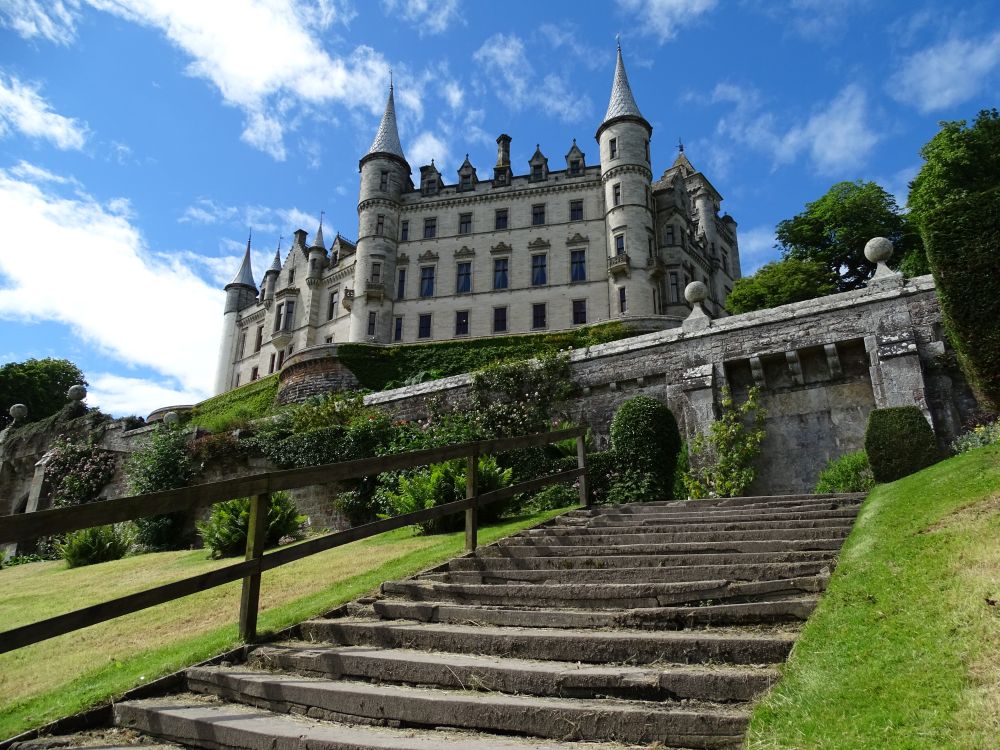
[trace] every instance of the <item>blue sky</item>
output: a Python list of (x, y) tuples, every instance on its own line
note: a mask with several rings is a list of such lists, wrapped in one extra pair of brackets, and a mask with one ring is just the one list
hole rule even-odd
[(575, 138), (591, 160), (597, 160), (594, 134), (608, 104), (618, 32), (638, 106), (653, 126), (652, 152), (655, 175), (670, 166), (682, 137), (689, 157), (725, 196), (723, 207), (737, 220), (745, 273), (774, 258), (773, 229), (839, 180), (874, 179), (905, 202), (906, 186), (920, 165), (918, 150), (937, 130), (938, 120), (972, 119), (980, 108), (997, 106), (1000, 83), (1000, 23), (995, 2), (892, 2), (881, 0), (624, 0), (604, 2), (404, 0), (0, 0), (0, 363), (47, 356), (67, 357), (81, 365), (90, 384), (90, 402), (116, 414), (143, 413), (162, 405), (193, 402), (210, 394), (225, 285), (233, 276), (252, 225), (255, 275), (260, 279), (279, 240), (301, 227), (313, 233), (323, 210), (325, 232), (355, 237), (358, 161), (375, 134), (392, 68), (404, 150), (415, 172), (432, 158), (452, 180), (466, 153), (482, 175), (491, 169), (500, 132), (512, 135), (512, 158), (523, 173), (536, 144), (557, 163)]

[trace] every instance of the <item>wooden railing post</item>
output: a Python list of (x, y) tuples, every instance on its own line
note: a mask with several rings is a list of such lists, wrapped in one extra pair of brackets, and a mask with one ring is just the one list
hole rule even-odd
[[(240, 608), (239, 629), (241, 640), (249, 644), (256, 639), (259, 604), (261, 574), (259, 564), (256, 569), (243, 579)], [(270, 505), (270, 492), (251, 496), (246, 552), (245, 559), (259, 562), (263, 555), (267, 528), (267, 518)]]
[[(465, 548), (468, 553), (476, 550), (478, 541), (478, 501), (466, 510), (465, 517)], [(478, 453), (474, 450), (467, 458), (466, 483), (466, 498), (477, 498), (478, 492)]]
[(585, 436), (581, 435), (576, 438), (577, 456), (578, 467), (581, 471), (578, 482), (579, 488), (580, 505), (585, 507), (590, 505), (591, 501), (590, 492), (590, 484), (587, 466), (585, 440)]

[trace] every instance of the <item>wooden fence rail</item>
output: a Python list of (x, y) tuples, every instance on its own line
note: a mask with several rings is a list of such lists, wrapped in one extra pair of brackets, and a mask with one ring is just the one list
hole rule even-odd
[[(222, 568), (124, 596), (0, 633), (0, 654), (236, 580), (243, 579), (239, 618), (241, 638), (248, 643), (255, 640), (262, 572), (344, 544), (417, 523), (465, 511), (465, 550), (474, 551), (477, 545), (479, 507), (555, 483), (578, 479), (580, 504), (589, 505), (588, 476), (584, 446), (585, 428), (572, 428), (544, 433), (480, 441), (367, 459), (272, 472), (162, 492), (13, 516), (0, 516), (0, 543), (19, 541), (170, 512), (188, 511), (240, 497), (251, 496), (250, 519), (245, 560)], [(456, 458), (467, 458), (466, 499), (327, 534), (263, 554), (266, 515), (272, 492), (422, 466)], [(494, 453), (541, 445), (576, 438), (578, 467), (482, 494), (478, 492), (478, 457)]]

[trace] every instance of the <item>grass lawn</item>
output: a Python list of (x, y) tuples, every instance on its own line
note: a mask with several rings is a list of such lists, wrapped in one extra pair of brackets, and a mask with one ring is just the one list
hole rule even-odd
[[(236, 646), (240, 582), (235, 582), (5, 654), (0, 654), (0, 739), (110, 699), (135, 686)], [(259, 632), (278, 630), (325, 611), (374, 589), (383, 581), (403, 577), (463, 552), (464, 532), (432, 536), (417, 536), (411, 529), (400, 529), (318, 554), (263, 574)], [(204, 550), (148, 554), (81, 568), (67, 569), (63, 562), (32, 563), (0, 571), (0, 627), (7, 629), (229, 564), (234, 560), (212, 561)], [(560, 514), (562, 509), (513, 519), (479, 529), (479, 542), (483, 545)]]
[(777, 748), (818, 749), (871, 748), (881, 750), (968, 750), (1000, 747), (1000, 498), (1000, 446), (990, 446), (947, 460), (895, 483), (878, 486), (866, 501), (823, 599), (795, 647), (780, 682), (754, 711), (747, 746), (753, 750)]

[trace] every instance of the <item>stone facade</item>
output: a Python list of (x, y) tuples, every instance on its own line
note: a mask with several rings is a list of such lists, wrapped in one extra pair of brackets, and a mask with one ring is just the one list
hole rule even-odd
[(249, 242), (241, 269), (226, 288), (227, 302), (215, 389), (220, 393), (283, 368), (288, 358), (306, 348), (339, 342), (407, 343), (558, 330), (609, 320), (654, 319), (658, 330), (677, 326), (691, 311), (681, 292), (690, 281), (704, 281), (709, 293), (705, 304), (713, 316), (725, 315), (722, 303), (741, 271), (735, 220), (719, 214), (722, 197), (681, 151), (670, 168), (656, 181), (651, 168), (651, 125), (642, 117), (632, 95), (619, 49), (609, 108), (597, 131), (598, 160), (590, 160), (574, 139), (563, 157), (550, 161), (537, 146), (524, 174), (516, 174), (510, 160), (511, 137), (501, 134), (492, 174), (480, 175), (467, 158), (450, 184), (433, 163), (420, 167), (416, 186), (398, 138), (392, 88), (375, 141), (360, 163), (358, 240), (353, 243), (338, 235), (328, 249), (320, 227), (311, 240), (299, 229), (284, 261), (279, 251), (258, 290), (250, 266)]

